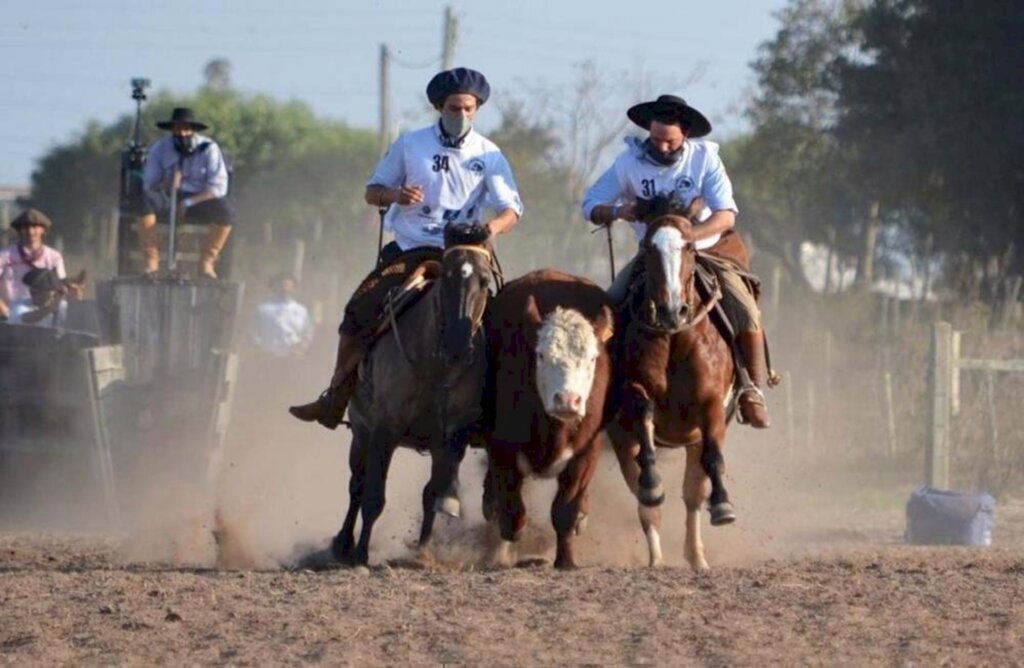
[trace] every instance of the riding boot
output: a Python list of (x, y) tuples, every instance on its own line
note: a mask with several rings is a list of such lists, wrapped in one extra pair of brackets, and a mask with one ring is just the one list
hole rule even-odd
[(155, 274), (159, 271), (160, 252), (159, 245), (159, 234), (156, 228), (156, 216), (152, 214), (137, 218), (137, 230), (144, 259), (143, 274), (147, 276)]
[(740, 349), (744, 359), (748, 380), (740, 390), (739, 405), (742, 421), (755, 428), (762, 429), (770, 427), (770, 421), (763, 392), (768, 376), (763, 331), (759, 330), (739, 333), (738, 338)]
[(200, 262), (200, 273), (201, 277), (216, 279), (215, 265), (218, 258), (226, 243), (231, 231), (231, 227), (227, 225), (221, 225), (213, 224), (207, 235), (201, 255)]
[(357, 338), (341, 333), (335, 369), (329, 386), (317, 400), (307, 404), (289, 407), (289, 412), (298, 419), (307, 422), (317, 422), (329, 429), (333, 430), (342, 422), (348, 403), (354, 392), (358, 381), (357, 367), (364, 354), (364, 345)]

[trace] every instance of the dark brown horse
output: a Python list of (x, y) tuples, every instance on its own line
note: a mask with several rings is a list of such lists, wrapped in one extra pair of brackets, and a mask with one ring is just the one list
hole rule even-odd
[[(351, 475), (349, 486), (350, 504), (343, 524), (326, 554), (311, 555), (305, 563), (316, 567), (332, 560), (346, 564), (367, 564), (372, 527), (384, 509), (387, 473), (396, 448), (404, 446), (430, 452), (432, 461), (431, 477), (423, 491), (423, 517), (418, 546), (428, 546), (437, 510), (458, 515), (453, 489), (457, 486), (457, 474), (471, 429), (482, 415), (481, 399), (486, 367), (484, 334), (482, 324), (492, 279), (491, 258), (486, 229), (474, 226), (448, 226), (439, 280), (376, 342), (359, 367), (359, 385), (348, 407), (352, 438), (349, 460)], [(355, 524), (361, 510), (362, 522), (359, 539), (355, 541)], [(441, 508), (442, 498), (450, 505)]]
[(639, 500), (639, 513), (649, 550), (649, 563), (653, 566), (662, 562), (659, 532), (664, 491), (655, 464), (655, 447), (683, 447), (687, 454), (683, 496), (687, 512), (685, 557), (693, 569), (707, 569), (700, 533), (699, 510), (707, 495), (707, 480), (711, 482), (710, 509), (712, 526), (734, 522), (735, 515), (722, 480), (724, 464), (722, 455), (734, 379), (734, 365), (730, 348), (708, 316), (719, 296), (716, 284), (703, 295), (696, 282), (697, 258), (691, 221), (682, 216), (665, 215), (650, 222), (641, 246), (644, 279), (629, 300), (618, 348), (616, 381), (620, 391), (618, 415), (608, 429), (627, 483)]

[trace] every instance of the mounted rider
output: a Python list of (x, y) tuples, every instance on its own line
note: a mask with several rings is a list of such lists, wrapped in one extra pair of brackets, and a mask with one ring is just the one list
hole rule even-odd
[(445, 229), (449, 224), (477, 222), (489, 207), (497, 213), (487, 224), (492, 237), (510, 231), (517, 223), (524, 210), (511, 169), (499, 147), (473, 129), (473, 121), (479, 109), (490, 97), (490, 87), (484, 75), (466, 67), (439, 72), (427, 85), (427, 98), (440, 115), (439, 121), (424, 128), (401, 135), (382, 158), (366, 187), (365, 201), (374, 207), (389, 208), (384, 225), (395, 237), (382, 249), (377, 267), (363, 280), (346, 306), (339, 330), (340, 337), (335, 370), (329, 386), (316, 401), (289, 409), (300, 420), (319, 423), (332, 430), (340, 423), (356, 386), (358, 365), (370, 346), (382, 314), (382, 306), (387, 295), (402, 284), (424, 261), (441, 261)]
[[(628, 119), (649, 132), (647, 139), (626, 138), (627, 148), (585, 194), (582, 207), (584, 217), (596, 225), (610, 225), (616, 220), (625, 220), (632, 226), (639, 242), (644, 238), (650, 200), (673, 198), (685, 208), (701, 197), (705, 205), (693, 227), (702, 263), (714, 270), (722, 290), (722, 306), (735, 334), (742, 360), (737, 360), (741, 382), (739, 405), (742, 420), (756, 428), (768, 428), (769, 418), (762, 389), (768, 382), (765, 341), (742, 238), (734, 231), (737, 208), (730, 182), (716, 143), (700, 139), (711, 132), (711, 125), (704, 115), (677, 96), (661, 95), (655, 100), (635, 105), (627, 111)], [(638, 265), (639, 253), (618, 274), (608, 292), (618, 304), (625, 302)]]

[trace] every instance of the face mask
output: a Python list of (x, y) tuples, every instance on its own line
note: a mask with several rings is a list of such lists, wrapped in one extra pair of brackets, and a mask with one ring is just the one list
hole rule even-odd
[(183, 155), (189, 155), (196, 149), (197, 141), (196, 135), (192, 134), (187, 136), (174, 135), (173, 140), (176, 150)]
[(649, 139), (645, 141), (645, 149), (648, 155), (657, 163), (666, 166), (671, 166), (678, 162), (683, 153), (683, 145), (674, 151), (668, 152), (663, 152), (659, 151), (653, 147)]
[(472, 122), (470, 118), (461, 114), (453, 114), (441, 113), (441, 124), (442, 128), (447, 135), (452, 138), (461, 138), (472, 129)]

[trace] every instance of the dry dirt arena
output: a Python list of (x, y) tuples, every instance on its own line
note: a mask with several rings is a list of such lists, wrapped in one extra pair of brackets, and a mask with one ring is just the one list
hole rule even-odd
[[(82, 531), (65, 509), (47, 514), (40, 494), (15, 513), (0, 512), (0, 664), (237, 665), (347, 664), (354, 665), (765, 665), (1023, 665), (1024, 646), (1024, 504), (999, 503), (994, 545), (991, 549), (917, 548), (902, 545), (903, 503), (913, 485), (885, 492), (843, 484), (842, 475), (781, 455), (777, 444), (738, 430), (728, 446), (728, 482), (740, 519), (731, 527), (703, 529), (712, 571), (696, 575), (683, 566), (679, 457), (661, 457), (667, 488), (677, 490), (666, 502), (663, 541), (668, 566), (649, 570), (634, 505), (608, 452), (592, 488), (593, 505), (587, 532), (577, 540), (581, 569), (563, 573), (541, 566), (495, 570), (480, 562), (488, 538), (479, 513), (480, 454), (472, 453), (463, 466), (464, 519), (438, 521), (437, 561), (428, 566), (408, 561), (428, 462), (412, 452), (399, 452), (389, 480), (388, 503), (371, 545), (371, 567), (313, 573), (284, 568), (300, 545), (323, 542), (337, 530), (348, 499), (345, 436), (282, 420), (234, 436), (215, 496), (229, 530), (231, 549), (216, 557), (203, 504), (201, 491), (152, 476), (141, 487), (148, 491), (126, 504), (124, 524), (116, 532)], [(552, 558), (554, 538), (547, 519), (552, 485), (536, 483), (527, 488), (531, 524), (518, 556)]]
[[(438, 561), (427, 567), (407, 561), (421, 479), (393, 490), (375, 542), (371, 568), (324, 572), (290, 571), (278, 566), (303, 533), (324, 539), (335, 531), (344, 500), (306, 511), (316, 530), (285, 532), (305, 524), (292, 509), (307, 507), (321, 481), (308, 470), (278, 470), (280, 480), (295, 486), (283, 497), (253, 492), (232, 537), (236, 544), (225, 568), (216, 568), (203, 538), (202, 522), (191, 539), (179, 523), (150, 519), (167, 541), (139, 532), (110, 537), (12, 531), (0, 535), (0, 664), (257, 665), (325, 664), (676, 665), (844, 664), (849, 665), (1020, 665), (1024, 660), (1024, 513), (1012, 508), (997, 508), (996, 546), (988, 550), (900, 546), (901, 514), (893, 510), (844, 512), (788, 497), (779, 487), (758, 485), (738, 472), (730, 475), (740, 517), (732, 527), (705, 531), (713, 571), (694, 575), (681, 564), (681, 501), (668, 504), (666, 530), (667, 569), (644, 569), (644, 549), (629, 500), (607, 458), (596, 488), (590, 529), (580, 540), (585, 567), (566, 574), (542, 567), (491, 570), (477, 561), (486, 536), (469, 507), (463, 523), (440, 523)], [(543, 490), (530, 508), (533, 523), (520, 554), (552, 555)], [(412, 472), (426, 463), (409, 453), (403, 460)]]

